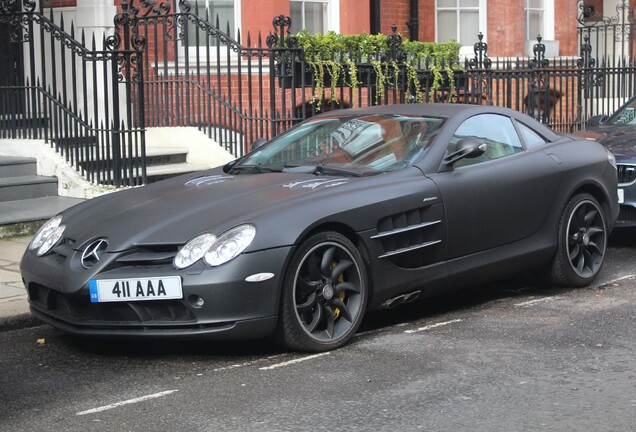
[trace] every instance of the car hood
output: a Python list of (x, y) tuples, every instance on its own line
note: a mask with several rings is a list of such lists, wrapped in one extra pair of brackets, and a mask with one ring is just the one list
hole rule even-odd
[(632, 125), (604, 125), (595, 127), (579, 133), (579, 135), (597, 140), (615, 155), (618, 161), (632, 159), (636, 158), (636, 127)]
[(110, 251), (123, 250), (140, 244), (169, 244), (182, 243), (203, 232), (218, 234), (241, 223), (257, 222), (258, 216), (286, 206), (295, 206), (311, 197), (327, 196), (336, 188), (345, 187), (348, 183), (365, 180), (343, 177), (321, 176), (293, 173), (275, 173), (228, 175), (219, 170), (166, 180), (142, 187), (114, 193), (87, 201), (64, 212), (65, 235), (75, 241), (76, 248), (81, 248), (86, 242), (99, 237), (107, 237)]

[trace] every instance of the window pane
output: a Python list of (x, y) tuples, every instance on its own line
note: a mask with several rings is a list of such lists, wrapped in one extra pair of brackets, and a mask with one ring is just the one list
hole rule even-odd
[(477, 40), (479, 32), (479, 11), (460, 11), (460, 38), (459, 42), (463, 45), (470, 45), (474, 44)]
[(291, 20), (290, 33), (296, 33), (303, 29), (302, 10), (302, 2), (295, 2), (291, 1), (290, 4), (290, 16)]
[[(196, 3), (196, 8), (193, 12), (198, 15), (201, 19), (205, 20), (207, 11), (209, 22), (215, 27), (217, 16), (219, 20), (219, 24), (221, 31), (226, 32), (229, 23), (230, 32), (229, 37), (236, 38), (236, 26), (234, 20), (234, 1), (215, 0), (206, 2), (202, 1)], [(198, 44), (201, 46), (207, 45), (208, 32), (198, 28), (195, 24), (188, 20), (187, 22), (188, 30), (188, 46), (197, 46), (197, 38), (197, 32), (199, 37)], [(216, 38), (210, 38), (210, 44), (216, 44)]]
[(457, 0), (438, 0), (438, 8), (456, 8), (457, 6)]
[(325, 33), (325, 3), (307, 2), (305, 4), (305, 27), (310, 34)]
[(527, 28), (528, 34), (527, 36), (529, 40), (533, 40), (539, 35), (544, 35), (543, 26), (543, 12), (537, 11), (528, 11), (528, 19)]
[(530, 148), (545, 144), (546, 141), (540, 136), (532, 130), (526, 126), (520, 123), (516, 123), (520, 126), (519, 127), (522, 135), (527, 147)]
[(484, 162), (508, 156), (523, 151), (520, 139), (510, 119), (505, 116), (489, 114), (484, 114), (473, 117), (465, 121), (457, 130), (449, 145), (448, 151), (449, 155), (455, 148), (454, 147), (463, 137), (474, 137), (487, 144), (487, 149), (484, 155), (473, 159), (463, 159), (455, 166), (461, 166)]
[(543, 9), (544, 7), (544, 1), (542, 0), (527, 0), (527, 8)]
[(479, 6), (479, 0), (459, 0), (459, 6), (463, 8), (471, 7), (472, 8), (478, 8)]
[(456, 12), (452, 11), (438, 11), (438, 42), (446, 42), (457, 39), (457, 18)]

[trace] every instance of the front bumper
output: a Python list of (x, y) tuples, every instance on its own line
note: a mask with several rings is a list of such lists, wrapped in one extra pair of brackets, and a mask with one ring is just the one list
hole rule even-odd
[[(60, 272), (60, 260), (53, 257), (38, 257), (28, 252), (22, 260), (21, 269), (27, 291), (32, 314), (40, 320), (68, 333), (87, 336), (130, 337), (197, 337), (217, 339), (239, 339), (263, 337), (271, 334), (276, 326), (282, 276), (290, 248), (279, 248), (271, 250), (244, 254), (219, 267), (211, 268), (200, 263), (183, 270), (176, 270), (169, 264), (151, 266), (129, 265), (98, 273), (90, 278), (117, 279), (157, 276), (180, 276), (182, 281), (183, 299), (122, 302), (91, 303), (87, 280), (67, 276), (76, 272), (70, 267)], [(247, 282), (246, 278), (251, 275), (265, 272), (274, 274), (273, 278), (257, 282)], [(62, 281), (51, 279), (50, 275), (64, 275)], [(69, 281), (82, 280), (75, 286)]]
[(618, 169), (619, 182), (618, 186), (620, 203), (620, 212), (616, 223), (616, 227), (636, 227), (636, 165), (619, 162)]

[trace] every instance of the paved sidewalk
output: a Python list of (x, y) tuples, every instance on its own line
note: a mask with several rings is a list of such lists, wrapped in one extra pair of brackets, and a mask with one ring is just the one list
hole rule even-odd
[(12, 329), (36, 324), (38, 321), (31, 317), (29, 311), (26, 292), (19, 271), (19, 262), (23, 253), (31, 239), (31, 236), (27, 236), (0, 240), (0, 330)]

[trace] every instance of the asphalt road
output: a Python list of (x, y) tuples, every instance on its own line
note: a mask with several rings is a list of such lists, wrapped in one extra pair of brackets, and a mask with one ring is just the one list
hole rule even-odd
[(496, 431), (631, 431), (636, 423), (636, 275), (636, 235), (614, 235), (604, 271), (593, 287), (582, 289), (545, 289), (530, 275), (422, 303), (370, 314), (353, 343), (339, 350), (315, 356), (281, 351), (264, 341), (238, 343), (93, 341), (71, 338), (47, 326), (0, 333), (0, 431), (352, 431), (357, 430)]

